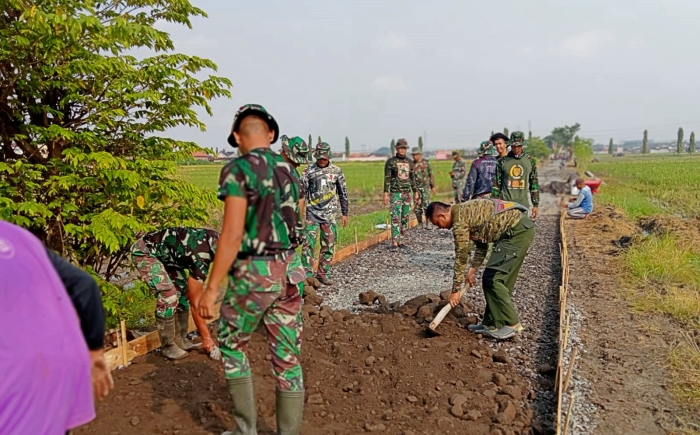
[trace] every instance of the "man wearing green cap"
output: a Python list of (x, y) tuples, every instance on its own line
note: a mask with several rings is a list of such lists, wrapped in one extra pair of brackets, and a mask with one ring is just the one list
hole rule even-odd
[(221, 281), (228, 275), (228, 286), (220, 309), (219, 338), (227, 384), (233, 403), (233, 416), (238, 428), (227, 435), (257, 435), (257, 413), (252, 374), (246, 350), (252, 334), (263, 320), (271, 355), (272, 369), (277, 382), (276, 399), (276, 414), (278, 434), (300, 434), (304, 401), (304, 388), (302, 370), (299, 360), (302, 328), (300, 283), (305, 279), (304, 269), (295, 251), (301, 240), (299, 220), (300, 185), (295, 169), (269, 147), (278, 139), (279, 129), (277, 122), (262, 106), (249, 104), (240, 108), (235, 116), (228, 143), (241, 151), (240, 156), (226, 165), (221, 172), (218, 195), (224, 203), (223, 227), (209, 279), (199, 303), (199, 314), (207, 320), (215, 317), (213, 308)]
[(509, 144), (512, 150), (498, 162), (495, 174), (492, 191), (492, 197), (508, 201), (513, 201), (529, 208), (531, 199), (532, 205), (532, 219), (536, 219), (538, 215), (539, 193), (538, 177), (535, 158), (523, 153), (523, 147), (526, 143), (523, 132), (516, 131), (511, 134)]
[[(310, 148), (302, 138), (297, 136), (297, 137), (290, 138), (283, 134), (280, 138), (282, 146), (281, 156), (290, 164), (293, 166), (298, 177), (299, 177), (298, 167), (302, 164), (310, 163), (311, 156), (310, 155)], [(301, 220), (300, 218), (299, 222), (302, 228), (300, 230), (300, 234), (303, 234), (303, 230), (305, 211), (304, 191), (300, 192), (301, 199), (299, 203)], [(303, 283), (299, 285), (303, 287)]]
[(465, 186), (462, 196), (462, 202), (478, 198), (489, 197), (493, 186), (493, 178), (498, 161), (496, 157), (497, 153), (496, 149), (490, 141), (485, 141), (481, 143), (479, 150), (480, 157), (472, 162)]
[(459, 203), (462, 202), (462, 193), (465, 186), (467, 174), (466, 162), (462, 158), (460, 150), (453, 150), (452, 155), (454, 162), (450, 176), (452, 179), (453, 194), (455, 203)]
[(429, 161), (423, 158), (421, 149), (418, 147), (413, 147), (412, 152), (414, 167), (416, 191), (416, 201), (414, 211), (419, 225), (423, 224), (426, 229), (428, 222), (423, 220), (425, 210), (430, 202), (430, 195), (435, 192), (435, 181)]
[(323, 285), (333, 285), (331, 278), (331, 267), (337, 235), (336, 219), (340, 213), (344, 228), (348, 223), (348, 193), (344, 175), (341, 168), (331, 163), (331, 149), (329, 144), (322, 142), (317, 145), (313, 155), (317, 162), (308, 166), (303, 172), (301, 178), (301, 187), (306, 199), (306, 218), (305, 234), (302, 251), (302, 261), (308, 278), (313, 276), (315, 245), (320, 231), (320, 250), (318, 267), (315, 278)]
[(412, 191), (414, 193), (416, 202), (418, 201), (418, 194), (417, 192), (413, 160), (406, 156), (408, 147), (406, 139), (400, 138), (395, 145), (396, 155), (388, 159), (385, 165), (384, 190), (383, 202), (386, 207), (390, 202), (391, 230), (392, 245), (390, 249), (393, 250), (404, 247), (403, 240), (403, 236), (408, 227)]

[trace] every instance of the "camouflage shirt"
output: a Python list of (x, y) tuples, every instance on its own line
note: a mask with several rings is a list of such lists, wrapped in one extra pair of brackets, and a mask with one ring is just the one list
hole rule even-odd
[(299, 217), (299, 180), (295, 169), (278, 154), (268, 148), (258, 148), (233, 160), (222, 169), (220, 176), (218, 195), (222, 201), (228, 196), (247, 198), (247, 206), (243, 238), (239, 254), (262, 256), (273, 255), (296, 248), (300, 244), (302, 224)]
[(455, 247), (455, 257), (453, 283), (452, 292), (459, 291), (465, 280), (466, 274), (466, 268), (469, 258), (472, 241), (476, 242), (476, 249), (471, 263), (472, 267), (478, 268), (482, 264), (487, 252), (488, 244), (497, 241), (503, 233), (516, 225), (523, 218), (524, 207), (516, 203), (490, 199), (476, 199), (455, 205), (451, 207), (452, 222), (452, 229)]
[(426, 159), (422, 159), (419, 163), (414, 161), (414, 169), (416, 188), (432, 189), (435, 185), (434, 178), (431, 167), (429, 163)]
[(341, 168), (330, 163), (325, 167), (320, 167), (317, 163), (313, 163), (304, 170), (301, 177), (301, 188), (306, 200), (306, 219), (315, 222), (329, 222), (334, 223), (339, 213), (346, 217), (348, 214), (348, 193), (344, 175)]
[(539, 189), (537, 169), (535, 159), (527, 154), (523, 154), (517, 157), (511, 151), (505, 157), (499, 160), (494, 177), (492, 192), (492, 197), (510, 201), (515, 201), (529, 208), (530, 199), (534, 208), (539, 205)]
[(167, 268), (182, 270), (189, 270), (192, 277), (200, 281), (205, 281), (218, 241), (219, 235), (215, 230), (196, 228), (178, 227), (176, 228), (168, 228), (148, 233), (141, 238), (149, 249), (149, 255), (155, 257)]
[(384, 192), (389, 192), (393, 193), (400, 192), (410, 192), (416, 190), (416, 184), (413, 160), (404, 155), (404, 157), (394, 156), (387, 160), (385, 165)]
[(467, 169), (466, 162), (463, 158), (458, 161), (454, 161), (452, 169), (452, 187), (455, 188), (463, 186), (463, 182), (464, 183), (467, 176)]

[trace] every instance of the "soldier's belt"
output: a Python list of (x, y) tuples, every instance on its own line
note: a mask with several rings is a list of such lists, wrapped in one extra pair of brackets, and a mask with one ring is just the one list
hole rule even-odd
[(293, 255), (296, 252), (293, 248), (292, 250), (282, 251), (278, 253), (266, 253), (262, 255), (257, 255), (246, 253), (239, 253), (237, 257), (240, 260), (260, 260), (264, 261), (283, 260)]

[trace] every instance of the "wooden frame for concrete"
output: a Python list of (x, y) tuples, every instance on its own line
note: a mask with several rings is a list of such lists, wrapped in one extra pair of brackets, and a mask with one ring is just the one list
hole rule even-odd
[[(126, 342), (126, 329), (123, 325), (123, 320), (120, 335), (122, 338), (118, 340), (118, 347), (110, 350), (105, 353), (105, 357), (110, 370), (125, 366), (136, 357), (148, 353), (161, 347), (161, 343), (157, 331), (152, 332), (130, 341)], [(331, 263), (335, 264), (349, 257), (387, 240), (391, 238), (390, 227), (387, 222), (387, 230), (367, 239), (359, 242), (355, 232), (355, 243), (336, 252)], [(190, 316), (188, 328), (188, 333), (197, 329), (191, 317)], [(417, 224), (417, 220), (411, 219), (409, 222), (409, 228), (414, 228)], [(220, 304), (214, 309), (218, 313)], [(218, 320), (218, 316), (210, 322), (214, 322)]]

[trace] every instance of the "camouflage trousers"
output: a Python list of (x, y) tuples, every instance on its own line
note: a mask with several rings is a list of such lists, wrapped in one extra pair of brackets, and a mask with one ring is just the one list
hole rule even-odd
[(462, 196), (466, 183), (465, 181), (453, 181), (453, 195), (455, 203), (459, 203), (463, 202), (462, 200)]
[(408, 228), (411, 200), (411, 192), (392, 192), (390, 196), (391, 235), (393, 243), (402, 244), (402, 237)]
[(334, 255), (335, 243), (337, 236), (337, 226), (335, 222), (326, 222), (322, 223), (310, 221), (306, 221), (305, 231), (305, 236), (302, 251), (302, 263), (305, 269), (307, 276), (313, 276), (313, 272), (316, 243), (320, 231), (320, 246), (319, 261), (317, 271), (317, 277), (330, 279), (331, 263)]
[(190, 307), (186, 296), (188, 275), (186, 270), (171, 268), (166, 267), (158, 258), (151, 256), (148, 248), (143, 240), (138, 240), (131, 248), (131, 258), (141, 277), (157, 300), (155, 313), (156, 317), (167, 319), (172, 317), (178, 309), (187, 311)]
[(419, 187), (418, 190), (418, 200), (415, 204), (414, 209), (415, 214), (419, 223), (423, 223), (423, 215), (425, 215), (425, 211), (430, 203), (430, 199), (431, 191), (429, 187)]
[(271, 356), (272, 371), (277, 381), (277, 389), (284, 391), (303, 391), (302, 368), (299, 361), (301, 347), (302, 321), (301, 308), (302, 300), (298, 284), (306, 278), (298, 255), (293, 254), (287, 258), (274, 260), (253, 258), (246, 260), (236, 260), (229, 275), (229, 283), (221, 306), (218, 337), (223, 358), (225, 377), (231, 379), (253, 376), (246, 353), (249, 341), (262, 320), (265, 328), (267, 340)]

